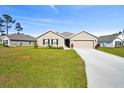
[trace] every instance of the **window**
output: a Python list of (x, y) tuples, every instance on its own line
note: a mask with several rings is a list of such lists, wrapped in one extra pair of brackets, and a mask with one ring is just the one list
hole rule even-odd
[(123, 40), (122, 45), (124, 48), (124, 42)]
[(29, 44), (31, 44), (31, 41), (29, 41)]
[(115, 47), (121, 47), (122, 45), (123, 44), (119, 41), (116, 41), (115, 43)]
[(58, 39), (51, 39), (51, 44), (54, 45), (58, 45)]
[(49, 45), (49, 39), (43, 39), (43, 45)]
[(1, 45), (2, 41), (0, 38), (0, 43)]
[(3, 40), (3, 44), (7, 45), (8, 44), (8, 40)]

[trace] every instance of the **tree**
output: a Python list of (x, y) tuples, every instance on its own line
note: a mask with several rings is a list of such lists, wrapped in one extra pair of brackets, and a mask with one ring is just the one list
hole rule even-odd
[(19, 32), (23, 30), (23, 29), (20, 24), (21, 23), (16, 23), (15, 29), (18, 31), (18, 35), (19, 33)]
[(120, 32), (119, 30), (118, 35), (122, 34), (121, 30)]
[(12, 26), (12, 23), (13, 25), (16, 21), (17, 20), (13, 20), (11, 16), (7, 14), (3, 14), (3, 19), (4, 17), (3, 21), (5, 24), (5, 28), (8, 36), (8, 32), (9, 28), (13, 27)]
[(5, 31), (3, 30), (4, 28), (3, 21), (0, 17), (0, 32), (2, 36)]

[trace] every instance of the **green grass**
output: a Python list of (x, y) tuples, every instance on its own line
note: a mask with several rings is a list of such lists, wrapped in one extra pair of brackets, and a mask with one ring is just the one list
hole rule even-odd
[(0, 48), (0, 87), (7, 87), (7, 88), (11, 87), (17, 88), (19, 87), (24, 88), (28, 87), (29, 88), (39, 88), (37, 87), (44, 88), (80, 88), (87, 87), (87, 83), (85, 69), (85, 65), (83, 61), (76, 53), (75, 51), (71, 50), (66, 51), (61, 49), (36, 49), (29, 47), (18, 47), (16, 48)]
[(124, 57), (124, 48), (111, 48), (105, 47), (101, 47), (97, 49), (111, 54), (112, 54), (122, 57)]
[(0, 48), (3, 48), (4, 46), (0, 44)]

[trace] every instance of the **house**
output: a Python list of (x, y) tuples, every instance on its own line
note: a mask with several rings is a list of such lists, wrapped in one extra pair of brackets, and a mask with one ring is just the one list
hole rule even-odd
[(12, 47), (19, 46), (31, 46), (35, 44), (33, 43), (37, 41), (36, 40), (34, 37), (28, 35), (22, 34), (9, 34), (11, 35), (7, 35), (2, 38), (2, 44), (8, 46)]
[(123, 33), (119, 35), (117, 34), (109, 35), (101, 36), (99, 37), (98, 42), (99, 43), (101, 47), (120, 47), (124, 46), (124, 33)]
[(2, 44), (2, 40), (4, 36), (0, 36), (0, 44)]
[(56, 33), (52, 31), (49, 31), (43, 34), (38, 37), (37, 38), (37, 44), (40, 46), (44, 46), (42, 47), (50, 45), (57, 47), (62, 47), (63, 46), (64, 48), (64, 43), (65, 37), (62, 35), (58, 33)]
[(52, 31), (49, 31), (37, 37), (37, 41), (38, 45), (44, 47), (49, 45), (59, 47), (65, 47), (63, 48), (67, 47), (71, 48), (69, 47), (78, 48), (95, 48), (95, 46), (97, 43), (97, 37), (87, 32), (83, 31), (79, 33), (75, 34), (67, 32), (61, 33), (56, 33)]
[(73, 35), (74, 35), (74, 33), (68, 32), (59, 33), (65, 37), (69, 37)]
[(87, 32), (83, 31), (82, 32), (75, 34), (74, 35), (70, 37), (70, 46), (73, 46), (75, 48), (95, 48), (95, 47), (97, 43), (97, 39), (99, 39), (95, 36)]
[(2, 44), (2, 40), (0, 36), (0, 44)]

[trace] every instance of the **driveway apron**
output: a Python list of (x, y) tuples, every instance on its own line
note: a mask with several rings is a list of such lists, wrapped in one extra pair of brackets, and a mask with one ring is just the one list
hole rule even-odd
[(120, 57), (107, 53), (103, 52), (93, 49), (77, 49), (79, 48), (75, 49), (75, 50), (85, 62), (86, 67), (86, 71), (88, 83), (88, 87), (91, 88), (124, 88), (124, 58)]

